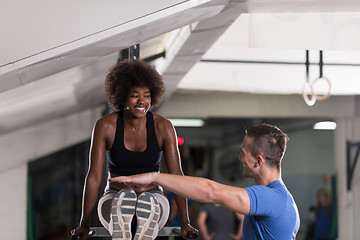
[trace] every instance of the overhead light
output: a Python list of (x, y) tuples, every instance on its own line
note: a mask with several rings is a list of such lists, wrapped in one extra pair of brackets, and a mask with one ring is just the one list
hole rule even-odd
[(330, 121), (324, 121), (316, 123), (313, 125), (313, 129), (320, 130), (335, 130), (337, 126), (338, 125), (334, 122)]
[(204, 126), (204, 121), (201, 119), (169, 119), (174, 126), (177, 127), (200, 127)]

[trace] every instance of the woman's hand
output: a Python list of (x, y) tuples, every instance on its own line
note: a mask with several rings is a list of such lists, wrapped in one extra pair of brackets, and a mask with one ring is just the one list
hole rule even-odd
[(71, 233), (72, 238), (70, 239), (74, 239), (73, 238), (73, 236), (78, 235), (81, 237), (79, 238), (74, 238), (75, 239), (86, 240), (89, 234), (90, 229), (87, 227), (83, 226), (79, 226), (78, 228), (72, 230)]
[[(190, 240), (194, 239), (198, 236), (198, 232), (200, 232), (189, 224), (183, 224), (185, 225), (181, 225), (181, 229), (182, 235), (185, 240)], [(192, 237), (193, 236), (195, 237)]]

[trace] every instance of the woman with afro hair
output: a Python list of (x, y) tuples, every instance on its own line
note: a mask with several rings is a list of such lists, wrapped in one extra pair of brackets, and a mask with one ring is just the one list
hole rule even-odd
[[(163, 155), (169, 173), (183, 175), (177, 143), (176, 131), (170, 121), (156, 113), (151, 112), (152, 108), (159, 105), (165, 93), (165, 87), (161, 75), (149, 64), (142, 60), (132, 61), (125, 60), (117, 64), (110, 69), (105, 80), (105, 92), (109, 105), (113, 108), (114, 112), (107, 115), (97, 121), (93, 130), (88, 172), (85, 180), (83, 198), (82, 214), (79, 227), (73, 230), (72, 234), (81, 235), (81, 239), (86, 239), (89, 233), (90, 221), (93, 209), (96, 205), (98, 193), (102, 178), (103, 166), (107, 161), (108, 177), (125, 176), (148, 172), (159, 172), (161, 159)], [(134, 185), (126, 185), (122, 183), (108, 183), (104, 192), (98, 203), (98, 214), (100, 221), (115, 240), (126, 239), (148, 240), (156, 238), (158, 231), (166, 224), (169, 214), (169, 203), (163, 192), (162, 188), (156, 185), (151, 185), (144, 188)], [(182, 234), (186, 240), (188, 233), (198, 232), (190, 225), (186, 198), (175, 196), (180, 215)]]

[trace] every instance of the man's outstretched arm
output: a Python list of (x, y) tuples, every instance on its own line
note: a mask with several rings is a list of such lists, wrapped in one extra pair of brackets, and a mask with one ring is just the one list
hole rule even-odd
[(200, 202), (216, 203), (224, 206), (236, 212), (246, 215), (250, 212), (250, 202), (248, 194), (245, 189), (221, 184), (205, 178), (175, 175), (153, 172), (152, 173), (148, 173), (130, 176), (122, 176), (109, 179), (110, 182), (122, 182), (126, 184), (130, 187), (134, 185), (141, 186), (145, 186), (152, 183), (159, 185), (178, 195)]

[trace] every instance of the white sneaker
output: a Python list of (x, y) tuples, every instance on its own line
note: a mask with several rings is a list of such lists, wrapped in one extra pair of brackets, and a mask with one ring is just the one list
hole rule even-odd
[(160, 207), (158, 202), (154, 195), (148, 192), (144, 192), (139, 196), (136, 208), (137, 224), (137, 230), (135, 235), (134, 240), (151, 240), (155, 239), (157, 235), (159, 230), (158, 223), (160, 216)]
[(112, 202), (111, 212), (112, 228), (112, 240), (132, 240), (131, 225), (132, 219), (135, 213), (136, 204), (137, 200), (137, 196), (133, 189), (123, 189), (116, 194)]

